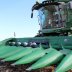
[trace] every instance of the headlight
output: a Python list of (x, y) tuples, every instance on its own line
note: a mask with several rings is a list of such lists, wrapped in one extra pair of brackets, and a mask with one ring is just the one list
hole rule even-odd
[(14, 45), (19, 46), (21, 45), (21, 42), (15, 42), (17, 43)]
[(28, 44), (27, 42), (23, 42), (22, 45), (23, 46), (25, 47), (29, 45)]
[(10, 47), (11, 46), (14, 46), (15, 44), (15, 42), (9, 42)]
[(34, 42), (33, 41), (30, 45), (31, 47), (36, 48), (37, 46), (38, 45)]

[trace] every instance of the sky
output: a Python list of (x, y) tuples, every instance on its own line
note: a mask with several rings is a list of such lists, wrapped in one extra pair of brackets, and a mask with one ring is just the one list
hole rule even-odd
[(38, 33), (39, 27), (37, 16), (38, 14), (37, 13), (39, 12), (35, 11), (34, 12), (34, 16), (31, 20), (31, 9), (34, 4), (36, 1), (37, 0), (0, 0), (0, 40), (3, 40), (9, 38), (14, 37), (14, 33), (15, 31), (16, 35), (17, 38), (22, 37), (22, 38), (25, 37), (33, 37)]

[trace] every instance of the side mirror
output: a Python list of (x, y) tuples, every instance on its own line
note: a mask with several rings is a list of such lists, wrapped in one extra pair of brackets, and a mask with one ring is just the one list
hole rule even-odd
[(33, 11), (31, 14), (31, 18), (33, 18)]

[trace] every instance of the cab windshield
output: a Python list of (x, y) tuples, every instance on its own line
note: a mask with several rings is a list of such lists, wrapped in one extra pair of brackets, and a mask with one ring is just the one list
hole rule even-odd
[(50, 5), (40, 8), (39, 11), (38, 17), (40, 26), (44, 29), (58, 28), (66, 27), (66, 14), (67, 16), (66, 11), (66, 7), (64, 3), (63, 3), (59, 5)]

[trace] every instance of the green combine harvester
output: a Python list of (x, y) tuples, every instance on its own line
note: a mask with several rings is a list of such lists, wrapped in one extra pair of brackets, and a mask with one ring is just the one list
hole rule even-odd
[[(72, 1), (70, 0), (47, 0), (40, 2), (35, 2), (37, 3), (33, 5), (32, 9), (31, 18), (33, 17), (33, 11), (36, 10), (37, 10), (39, 14), (38, 15), (38, 20), (40, 27), (40, 29), (38, 33), (35, 37), (29, 38), (11, 38), (4, 40), (0, 42), (0, 62), (2, 63), (6, 63), (4, 62), (10, 63), (9, 65), (13, 67), (24, 65), (24, 66), (28, 65), (24, 72), (33, 72), (31, 71), (35, 72), (72, 72), (71, 69), (72, 71)], [(44, 70), (46, 69), (47, 71)], [(42, 68), (42, 71), (41, 70)], [(39, 71), (36, 71), (37, 70)]]

